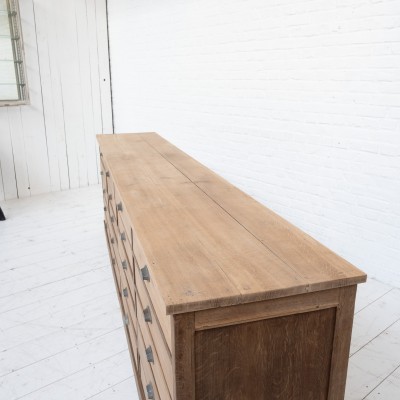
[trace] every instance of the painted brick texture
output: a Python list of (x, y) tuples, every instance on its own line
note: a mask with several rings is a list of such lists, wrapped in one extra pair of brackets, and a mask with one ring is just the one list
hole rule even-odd
[(337, 0), (295, 1), (232, 0), (228, 1), (193, 0), (161, 1), (109, 0), (109, 22), (115, 127), (117, 132), (156, 131), (257, 199), (374, 277), (400, 287), (400, 1)]

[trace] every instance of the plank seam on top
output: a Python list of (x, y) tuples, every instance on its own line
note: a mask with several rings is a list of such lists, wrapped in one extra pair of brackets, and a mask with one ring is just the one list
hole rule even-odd
[[(272, 254), (276, 257), (284, 264), (292, 270), (295, 274), (297, 276), (301, 279), (306, 281), (306, 291), (308, 292), (310, 287), (310, 283), (306, 278), (302, 276), (295, 270), (285, 261), (282, 259), (261, 240), (257, 237), (250, 231), (241, 223), (230, 213), (220, 204), (207, 193), (192, 180), (182, 171), (161, 153), (150, 143), (144, 137), (144, 141), (148, 144), (162, 157), (168, 162), (184, 176), (191, 182), (202, 192), (209, 198), (228, 215), (235, 221), (243, 228), (253, 237), (259, 242)], [(229, 280), (231, 279), (226, 275), (225, 271), (222, 270)]]
[[(155, 157), (153, 160), (158, 164), (172, 167), (170, 179), (181, 176), (183, 181), (190, 183), (195, 191), (209, 201), (208, 205), (220, 213), (231, 226), (242, 231), (243, 238), (247, 237), (248, 241), (259, 247), (257, 258), (258, 263), (253, 265), (262, 276), (266, 275), (263, 283), (268, 283), (271, 277), (271, 282), (275, 282), (275, 273), (279, 273), (278, 264), (285, 275), (278, 279), (276, 288), (266, 287), (253, 281), (254, 286), (251, 292), (245, 292), (251, 288), (246, 287), (242, 290), (239, 283), (235, 284), (236, 278), (233, 270), (217, 264), (213, 265), (228, 286), (237, 294), (225, 296), (217, 295), (212, 298), (181, 303), (182, 299), (177, 297), (170, 298), (168, 293), (162, 293), (162, 299), (166, 306), (167, 314), (173, 314), (182, 312), (181, 306), (190, 305), (195, 310), (203, 309), (203, 302), (212, 301), (213, 305), (204, 303), (209, 309), (231, 303), (223, 301), (236, 297), (235, 304), (242, 304), (253, 301), (285, 297), (291, 294), (300, 294), (318, 290), (324, 290), (352, 285), (365, 281), (365, 276), (352, 265), (339, 265), (339, 270), (335, 266), (335, 260), (327, 260), (321, 253), (322, 261), (311, 257), (311, 261), (315, 261), (312, 268), (307, 268), (307, 259), (302, 263), (302, 250), (308, 251), (311, 244), (297, 237), (298, 245), (295, 260), (287, 260), (278, 248), (274, 250), (274, 242), (269, 246), (257, 230), (248, 225), (246, 219), (242, 221), (240, 213), (235, 218), (236, 213), (235, 208), (231, 211), (228, 204), (223, 201), (219, 204), (219, 197), (210, 192), (208, 188), (202, 186), (201, 181), (197, 182), (190, 170), (186, 171), (185, 164), (181, 166), (178, 158), (175, 162), (174, 153), (169, 154), (168, 147), (164, 149), (163, 142), (179, 151), (170, 143), (154, 132), (117, 135), (124, 137), (118, 141), (116, 136), (109, 140), (98, 134), (98, 138), (101, 147), (105, 146), (103, 156), (112, 164), (121, 158), (121, 153), (128, 159), (134, 155), (136, 160), (142, 157), (141, 150), (148, 148)], [(120, 181), (128, 193), (131, 184), (129, 179)], [(262, 262), (263, 258), (268, 259), (272, 264), (272, 270), (264, 267), (269, 263)], [(117, 175), (127, 170), (118, 165)], [(351, 274), (345, 274), (346, 267), (350, 267)], [(146, 161), (151, 168), (151, 156)], [(319, 266), (324, 267), (326, 262), (327, 267), (320, 271)], [(160, 271), (160, 279), (165, 280), (164, 276)], [(213, 172), (203, 165), (202, 167), (211, 173)], [(128, 209), (131, 218), (135, 217), (135, 213), (131, 214)], [(316, 250), (312, 248), (312, 256)], [(263, 206), (253, 199), (260, 207)], [(330, 249), (322, 248), (323, 252)], [(192, 158), (183, 152), (187, 158)], [(311, 278), (313, 273), (316, 279)], [(331, 252), (333, 256), (340, 257)], [(240, 193), (245, 193), (236, 188)], [(308, 245), (303, 249), (303, 244)], [(218, 300), (218, 305), (213, 301)], [(173, 169), (177, 172), (176, 177)], [(301, 270), (304, 265), (305, 271)]]
[[(139, 134), (140, 139), (135, 142), (141, 142), (145, 143), (157, 153), (163, 159), (167, 162), (173, 167), (183, 176), (191, 183), (203, 193), (206, 194), (215, 204), (215, 201), (211, 198), (200, 188), (186, 175), (173, 164), (166, 158), (150, 143), (146, 139), (142, 137), (142, 134)], [(221, 266), (216, 263), (215, 266), (220, 270), (227, 280), (238, 293), (228, 297), (232, 298), (239, 299), (243, 298), (243, 295), (240, 290), (227, 274)], [(129, 155), (130, 153), (118, 143), (117, 145), (121, 151), (125, 154)], [(223, 212), (225, 210), (222, 208)], [(167, 308), (168, 310), (168, 305)]]

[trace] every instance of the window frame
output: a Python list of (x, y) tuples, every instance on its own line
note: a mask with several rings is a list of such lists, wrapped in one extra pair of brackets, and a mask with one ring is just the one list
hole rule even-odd
[[(12, 106), (29, 105), (30, 103), (25, 58), (23, 36), (21, 22), (21, 18), (19, 6), (19, 0), (6, 0), (8, 12), (10, 32), (11, 38), (17, 33), (19, 39), (13, 41), (12, 47), (13, 49), (13, 56), (16, 80), (18, 86), (19, 99), (13, 100), (0, 100), (0, 107), (5, 106)], [(21, 90), (21, 82), (25, 86)], [(19, 66), (18, 66), (16, 61), (20, 61)]]

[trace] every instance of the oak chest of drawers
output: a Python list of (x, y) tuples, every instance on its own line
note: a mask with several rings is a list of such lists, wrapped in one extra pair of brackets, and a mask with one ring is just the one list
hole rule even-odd
[(365, 274), (259, 203), (154, 133), (139, 134), (99, 135), (106, 236), (138, 390), (142, 399), (175, 400), (249, 400), (261, 399), (304, 400), (343, 400), (345, 386), (355, 298), (357, 284), (366, 281)]

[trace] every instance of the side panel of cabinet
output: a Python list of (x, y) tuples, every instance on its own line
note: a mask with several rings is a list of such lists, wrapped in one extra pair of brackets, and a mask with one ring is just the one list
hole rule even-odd
[(328, 396), (330, 370), (336, 315), (336, 307), (323, 310), (229, 326), (195, 332), (195, 342), (196, 400), (230, 399), (229, 400), (259, 399), (284, 400), (290, 399), (305, 400), (326, 400)]
[(211, 400), (215, 399), (228, 400), (267, 399), (274, 400), (343, 400), (345, 387), (355, 300), (356, 286), (352, 286), (287, 298), (183, 314), (174, 315), (172, 324), (173, 338), (174, 393), (176, 400)]

